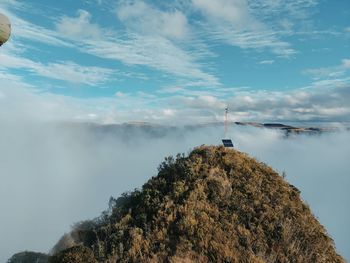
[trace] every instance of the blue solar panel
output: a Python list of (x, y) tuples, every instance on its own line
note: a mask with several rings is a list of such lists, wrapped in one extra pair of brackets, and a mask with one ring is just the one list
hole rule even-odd
[(231, 139), (222, 139), (222, 144), (223, 142), (224, 147), (234, 147), (234, 146)]

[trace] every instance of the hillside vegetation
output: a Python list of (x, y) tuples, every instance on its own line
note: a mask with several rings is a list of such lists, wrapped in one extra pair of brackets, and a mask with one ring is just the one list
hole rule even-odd
[(150, 179), (141, 189), (128, 193), (117, 199), (111, 198), (108, 209), (97, 219), (76, 224), (71, 232), (64, 235), (54, 248), (50, 263), (141, 262), (253, 262), (257, 263), (272, 262), (345, 262), (336, 252), (333, 242), (322, 225), (317, 221), (306, 204), (301, 201), (299, 190), (286, 182), (281, 176), (268, 166), (237, 151), (218, 147), (201, 146), (195, 149), (187, 156), (179, 155), (175, 158), (169, 157), (160, 165), (158, 175)]

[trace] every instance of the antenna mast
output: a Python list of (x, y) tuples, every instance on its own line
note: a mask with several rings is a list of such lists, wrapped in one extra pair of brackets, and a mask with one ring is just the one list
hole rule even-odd
[(228, 128), (229, 126), (228, 119), (229, 115), (228, 117), (229, 110), (227, 106), (225, 109), (224, 126), (224, 134), (225, 132), (224, 136), (225, 136), (223, 140), (222, 138), (222, 142), (224, 146), (225, 147), (230, 148), (234, 147), (234, 146), (231, 139), (227, 139)]
[(228, 107), (225, 108), (225, 112), (224, 127), (224, 135), (225, 139), (227, 137), (228, 127)]

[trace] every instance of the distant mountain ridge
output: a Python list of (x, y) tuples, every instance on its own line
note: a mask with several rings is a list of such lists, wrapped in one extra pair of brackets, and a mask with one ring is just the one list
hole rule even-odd
[(318, 134), (326, 132), (334, 132), (339, 131), (339, 128), (335, 127), (297, 127), (283, 124), (279, 123), (268, 123), (248, 122), (235, 122), (236, 125), (245, 126), (250, 126), (254, 127), (261, 128), (275, 129), (280, 130), (286, 133), (286, 135), (295, 134)]
[[(68, 126), (74, 129), (78, 129), (87, 128), (97, 136), (100, 134), (102, 136), (106, 133), (112, 133), (115, 135), (120, 136), (126, 140), (131, 139), (137, 139), (141, 132), (147, 138), (161, 138), (168, 135), (180, 137), (185, 136), (186, 132), (199, 131), (204, 128), (214, 128), (223, 129), (223, 122), (215, 122), (180, 126), (164, 125), (145, 122), (131, 122), (119, 124), (105, 124), (81, 122), (73, 123), (63, 123), (59, 125)], [(270, 123), (248, 122), (230, 122), (229, 125), (233, 130), (235, 126), (245, 126), (257, 128), (274, 129), (282, 132), (287, 137), (291, 135), (299, 135), (303, 134), (310, 135), (316, 135), (331, 132), (336, 132), (342, 130), (338, 127), (328, 126), (307, 126), (288, 125), (281, 123)], [(346, 129), (350, 131), (350, 128)]]

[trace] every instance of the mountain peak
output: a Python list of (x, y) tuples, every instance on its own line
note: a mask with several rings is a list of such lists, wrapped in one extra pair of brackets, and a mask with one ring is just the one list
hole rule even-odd
[(71, 233), (65, 235), (54, 248), (51, 263), (91, 262), (257, 262), (345, 262), (336, 252), (333, 242), (324, 229), (312, 214), (308, 206), (301, 200), (299, 190), (285, 181), (280, 175), (267, 165), (256, 160), (243, 153), (220, 146), (201, 146), (196, 148), (187, 156), (168, 157), (160, 164), (158, 175), (150, 179), (141, 189), (128, 193), (117, 199), (110, 199), (110, 209), (94, 220), (81, 222), (74, 227)]

